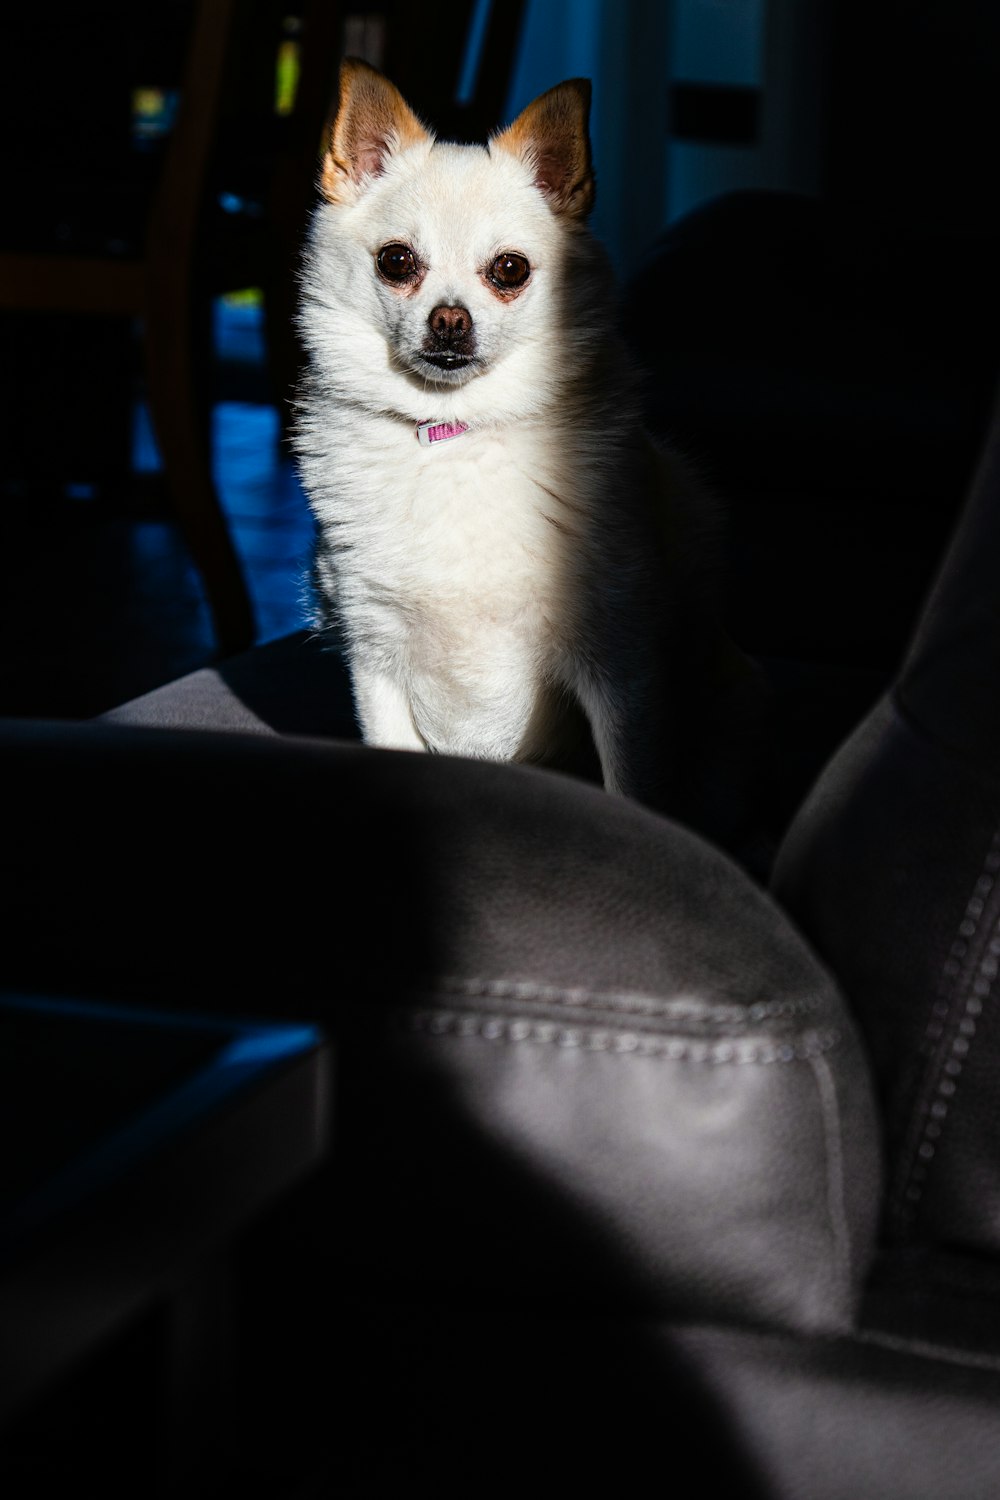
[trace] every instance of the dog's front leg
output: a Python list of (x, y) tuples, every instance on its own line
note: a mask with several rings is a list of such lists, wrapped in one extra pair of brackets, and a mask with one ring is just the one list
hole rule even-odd
[(427, 746), (415, 726), (408, 697), (395, 679), (387, 673), (377, 669), (359, 667), (356, 663), (350, 668), (356, 714), (364, 742), (375, 747), (425, 751)]

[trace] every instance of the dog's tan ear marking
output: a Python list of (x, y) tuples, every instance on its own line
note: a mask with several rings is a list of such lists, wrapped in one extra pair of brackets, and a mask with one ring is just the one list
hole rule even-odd
[(358, 58), (346, 58), (341, 62), (338, 107), (328, 134), (328, 145), (321, 168), (320, 189), (329, 202), (342, 203), (355, 201), (364, 178), (376, 177), (383, 172), (386, 158), (396, 151), (430, 140), (431, 136), (392, 83), (373, 67)]
[(533, 167), (536, 184), (547, 198), (555, 212), (581, 218), (588, 214), (594, 203), (595, 185), (588, 125), (591, 95), (590, 80), (578, 78), (561, 83), (541, 95), (528, 105), (507, 129), (491, 138), (490, 147), (508, 151)]

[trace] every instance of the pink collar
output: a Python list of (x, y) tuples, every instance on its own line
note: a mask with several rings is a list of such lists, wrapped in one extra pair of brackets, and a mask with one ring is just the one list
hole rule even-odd
[(447, 440), (458, 437), (468, 431), (468, 425), (461, 422), (444, 422), (427, 421), (419, 423), (416, 427), (416, 433), (419, 443), (423, 446), (428, 447)]

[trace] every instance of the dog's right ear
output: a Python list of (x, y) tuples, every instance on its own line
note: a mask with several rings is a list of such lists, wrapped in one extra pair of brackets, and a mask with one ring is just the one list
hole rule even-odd
[(356, 201), (366, 180), (382, 174), (387, 158), (395, 152), (432, 139), (431, 135), (406, 103), (397, 88), (375, 68), (358, 58), (344, 58), (340, 68), (338, 108), (328, 134), (328, 143), (320, 174), (320, 188), (328, 202), (341, 204)]

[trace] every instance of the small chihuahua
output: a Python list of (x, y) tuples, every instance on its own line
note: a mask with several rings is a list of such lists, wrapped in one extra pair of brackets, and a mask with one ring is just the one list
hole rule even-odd
[(639, 385), (615, 330), (613, 280), (606, 256), (585, 222), (595, 196), (588, 130), (590, 84), (575, 78), (550, 89), (484, 146), (441, 144), (416, 116), (392, 83), (365, 62), (346, 59), (320, 179), (321, 195), (304, 256), (300, 328), (309, 359), (294, 438), (302, 480), (318, 524), (313, 576), (319, 629), (336, 633), (347, 658), (362, 737), (371, 745), (576, 768), (574, 728), (583, 728), (596, 773), (608, 790), (684, 817), (692, 772), (698, 780), (706, 739), (722, 732), (718, 705), (745, 676), (746, 662), (720, 629), (712, 582), (712, 508), (679, 457), (654, 446), (641, 425)]

